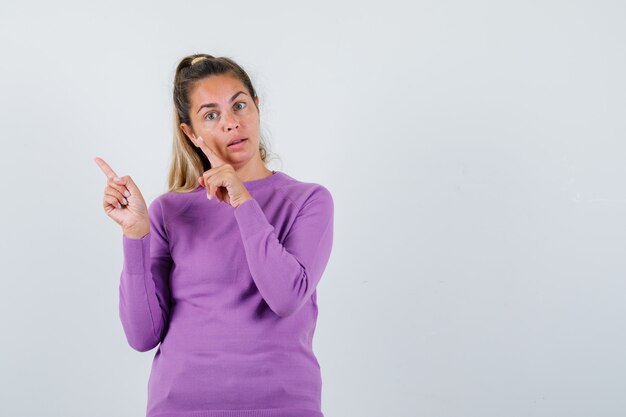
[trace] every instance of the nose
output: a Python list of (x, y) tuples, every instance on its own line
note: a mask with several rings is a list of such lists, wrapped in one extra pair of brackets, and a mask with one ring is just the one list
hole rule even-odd
[(239, 127), (239, 123), (237, 119), (229, 112), (225, 112), (224, 115), (223, 119), (224, 123), (224, 128), (228, 131), (230, 131)]

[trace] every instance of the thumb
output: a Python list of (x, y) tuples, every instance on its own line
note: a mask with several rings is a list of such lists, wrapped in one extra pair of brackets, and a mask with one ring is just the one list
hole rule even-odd
[(137, 186), (130, 176), (126, 175), (127, 176), (120, 177), (118, 182), (116, 179), (116, 183), (122, 185), (126, 186), (126, 187), (132, 195), (141, 195), (139, 188)]

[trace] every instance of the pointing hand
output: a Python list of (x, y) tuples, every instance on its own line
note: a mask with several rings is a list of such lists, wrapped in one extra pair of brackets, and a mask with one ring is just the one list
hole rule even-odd
[(131, 238), (141, 238), (148, 234), (150, 230), (150, 224), (147, 206), (143, 197), (139, 189), (130, 176), (126, 176), (119, 178), (112, 169), (103, 159), (98, 157), (93, 158), (107, 177), (107, 184), (104, 190), (104, 198), (103, 205), (105, 213), (122, 227), (124, 235)]

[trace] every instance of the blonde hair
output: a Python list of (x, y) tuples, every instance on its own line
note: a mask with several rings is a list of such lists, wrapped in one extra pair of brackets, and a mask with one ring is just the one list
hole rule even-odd
[[(187, 192), (195, 190), (198, 186), (198, 178), (207, 170), (211, 168), (209, 160), (200, 149), (195, 146), (180, 127), (181, 122), (191, 126), (191, 119), (189, 115), (190, 105), (189, 94), (197, 81), (212, 75), (227, 74), (234, 76), (242, 82), (253, 99), (258, 97), (249, 77), (242, 67), (229, 58), (225, 57), (215, 57), (205, 54), (195, 54), (183, 58), (178, 64), (174, 80), (173, 96), (174, 108), (173, 114), (174, 118), (174, 130), (171, 163), (168, 178), (168, 191), (179, 192)], [(261, 135), (259, 149), (261, 158), (264, 163), (267, 159), (267, 150)]]

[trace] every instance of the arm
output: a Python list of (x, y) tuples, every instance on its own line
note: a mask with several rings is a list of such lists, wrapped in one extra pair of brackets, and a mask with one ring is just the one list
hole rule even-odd
[(268, 221), (257, 201), (253, 198), (235, 208), (235, 216), (238, 222), (250, 272), (260, 293), (269, 306), (277, 315), (284, 317), (294, 314), (301, 308), (314, 292), (328, 262), (332, 248), (333, 232), (333, 198), (326, 188), (319, 186), (303, 204), (282, 245), (278, 240), (273, 227)]
[(166, 232), (164, 225), (161, 206), (159, 201), (155, 200), (149, 207), (150, 231), (145, 237), (136, 239), (123, 236), (123, 249), (124, 261), (120, 279), (119, 292), (119, 314), (128, 343), (133, 349), (143, 352), (154, 348), (164, 337), (168, 321), (170, 306), (169, 276), (172, 264)]

